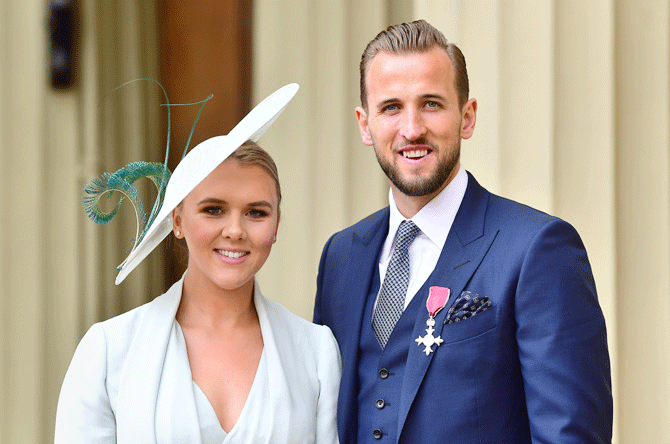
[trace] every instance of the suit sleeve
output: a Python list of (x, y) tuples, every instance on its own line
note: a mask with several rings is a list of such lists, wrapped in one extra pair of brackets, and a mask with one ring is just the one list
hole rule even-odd
[(572, 226), (561, 220), (554, 220), (542, 228), (533, 239), (521, 267), (515, 301), (518, 350), (533, 443), (611, 443), (612, 425), (612, 398), (609, 359), (604, 318), (597, 299), (595, 285), (585, 249), (579, 236)]
[(107, 349), (104, 330), (100, 324), (95, 324), (82, 339), (76, 350), (64, 380), (58, 402), (55, 430), (55, 444), (116, 444), (116, 426), (114, 414), (112, 410), (106, 388)]
[(337, 428), (337, 405), (341, 372), (341, 360), (338, 345), (332, 333), (329, 328), (324, 326), (322, 330), (320, 349), (322, 354), (319, 364), (319, 379), (321, 384), (317, 409), (317, 419), (316, 442), (327, 444), (339, 444)]
[(315, 300), (313, 320), (314, 323), (322, 325), (325, 323), (322, 307), (324, 297), (324, 277), (326, 266), (328, 250), (335, 235), (333, 235), (327, 242), (324, 247), (320, 260), (317, 279), (317, 290)]

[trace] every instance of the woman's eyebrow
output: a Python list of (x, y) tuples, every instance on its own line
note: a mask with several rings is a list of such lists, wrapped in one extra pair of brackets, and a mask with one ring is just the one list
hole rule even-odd
[[(226, 205), (227, 201), (220, 199), (212, 197), (206, 197), (196, 204), (199, 206), (205, 204), (209, 204)], [(271, 209), (273, 208), (272, 204), (267, 201), (257, 201), (248, 203), (247, 206), (254, 207), (267, 207)]]
[(259, 201), (255, 202), (252, 202), (248, 204), (248, 206), (255, 207), (261, 206), (263, 207), (267, 207), (271, 209), (273, 208), (272, 204), (266, 201)]
[(207, 204), (207, 203), (212, 204), (226, 204), (227, 202), (223, 200), (211, 197), (207, 197), (205, 198), (196, 204), (198, 205)]

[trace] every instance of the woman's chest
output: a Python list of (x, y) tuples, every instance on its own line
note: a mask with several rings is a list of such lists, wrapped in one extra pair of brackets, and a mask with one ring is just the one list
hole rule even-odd
[(263, 350), (263, 342), (259, 331), (257, 335), (214, 337), (191, 332), (185, 329), (184, 335), (192, 378), (208, 399), (224, 431), (229, 432), (238, 421), (253, 387)]

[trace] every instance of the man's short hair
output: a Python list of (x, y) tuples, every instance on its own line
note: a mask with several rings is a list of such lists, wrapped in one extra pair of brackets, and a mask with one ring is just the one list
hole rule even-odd
[(454, 69), (455, 75), (454, 85), (457, 93), (459, 106), (460, 109), (467, 101), (469, 97), (469, 84), (465, 59), (461, 51), (455, 44), (449, 43), (442, 33), (424, 20), (419, 20), (409, 23), (403, 23), (391, 26), (377, 35), (373, 40), (369, 42), (363, 53), (360, 64), (360, 97), (362, 106), (367, 110), (367, 93), (365, 84), (367, 72), (374, 56), (381, 51), (393, 54), (402, 54), (426, 52), (436, 46), (444, 49), (448, 56)]

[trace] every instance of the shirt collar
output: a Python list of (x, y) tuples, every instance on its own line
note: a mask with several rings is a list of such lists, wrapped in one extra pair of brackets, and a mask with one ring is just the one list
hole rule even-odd
[[(424, 235), (441, 250), (444, 244), (466, 191), (468, 181), (468, 177), (463, 167), (459, 166), (458, 172), (452, 181), (436, 196), (428, 203), (411, 219), (421, 231), (420, 235)], [(391, 190), (389, 190), (389, 204), (390, 208), (389, 233), (392, 240), (402, 220), (406, 220), (399, 211), (396, 204)]]

